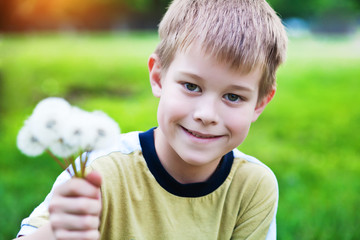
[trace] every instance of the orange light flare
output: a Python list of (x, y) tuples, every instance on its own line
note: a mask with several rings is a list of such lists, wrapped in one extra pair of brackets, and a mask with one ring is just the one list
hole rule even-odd
[(105, 28), (114, 21), (119, 18), (120, 15), (126, 11), (126, 8), (123, 1), (107, 0), (12, 0), (6, 7), (7, 14), (6, 25), (11, 28), (21, 30), (36, 30), (61, 29), (65, 26), (68, 27), (70, 26), (76, 29), (82, 29)]

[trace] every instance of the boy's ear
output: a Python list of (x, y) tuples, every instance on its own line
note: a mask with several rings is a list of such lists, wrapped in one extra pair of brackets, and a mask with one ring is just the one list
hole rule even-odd
[(269, 95), (265, 97), (256, 105), (255, 110), (253, 116), (252, 122), (255, 122), (263, 111), (268, 103), (272, 100), (274, 96), (276, 91), (276, 87), (274, 86), (272, 89), (272, 90)]
[(150, 82), (152, 90), (152, 92), (154, 96), (159, 98), (161, 95), (162, 86), (161, 81), (161, 68), (159, 59), (157, 55), (158, 54), (152, 53), (149, 58), (148, 62), (148, 66)]

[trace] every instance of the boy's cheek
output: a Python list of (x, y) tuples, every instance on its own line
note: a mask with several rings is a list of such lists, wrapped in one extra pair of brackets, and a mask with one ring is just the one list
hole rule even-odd
[(173, 99), (166, 98), (168, 99), (161, 99), (159, 103), (158, 109), (159, 113), (160, 114), (169, 119), (172, 119), (181, 118), (190, 114), (191, 110), (190, 110), (188, 105), (184, 102), (176, 100), (176, 96), (175, 95)]

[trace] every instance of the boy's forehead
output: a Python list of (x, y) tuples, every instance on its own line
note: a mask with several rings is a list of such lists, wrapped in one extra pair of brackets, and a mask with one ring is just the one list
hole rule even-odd
[(228, 62), (226, 58), (222, 58), (213, 54), (213, 52), (209, 52), (206, 47), (197, 41), (195, 42), (185, 47), (179, 48), (175, 53), (173, 61), (181, 55), (183, 56), (187, 56), (191, 58), (195, 56), (198, 59), (203, 59), (204, 61), (208, 61), (212, 62), (217, 65), (226, 68), (228, 72), (241, 75), (254, 74), (261, 76), (263, 72), (263, 66), (259, 65), (249, 67), (249, 65), (245, 63), (239, 65), (235, 67), (230, 59)]
[(232, 77), (235, 79), (242, 79), (246, 78), (251, 79), (250, 83), (251, 82), (255, 83), (255, 88), (258, 88), (259, 86), (263, 71), (261, 67), (255, 67), (251, 70), (244, 68), (233, 68), (230, 62), (221, 61), (212, 54), (208, 53), (198, 44), (196, 45), (192, 45), (185, 49), (179, 50), (176, 53), (173, 60), (170, 64), (170, 69), (173, 64), (177, 71), (182, 74), (188, 75), (193, 77), (196, 76), (205, 80), (206, 80), (206, 76), (211, 77), (218, 76), (219, 79)]

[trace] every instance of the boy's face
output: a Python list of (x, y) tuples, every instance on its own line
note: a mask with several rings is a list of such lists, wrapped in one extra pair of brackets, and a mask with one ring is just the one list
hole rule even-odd
[(261, 75), (261, 71), (257, 70), (247, 74), (231, 71), (228, 65), (219, 63), (210, 56), (206, 55), (195, 45), (191, 47), (185, 52), (178, 52), (166, 72), (161, 73), (161, 67), (157, 57), (154, 53), (150, 58), (149, 63), (150, 77), (153, 94), (160, 99), (158, 110), (158, 128), (155, 140), (159, 157), (164, 156), (177, 158), (185, 164), (193, 166), (214, 168), (223, 155), (240, 145), (247, 135), (252, 122), (255, 121), (271, 98), (270, 97), (257, 104), (259, 82)]

